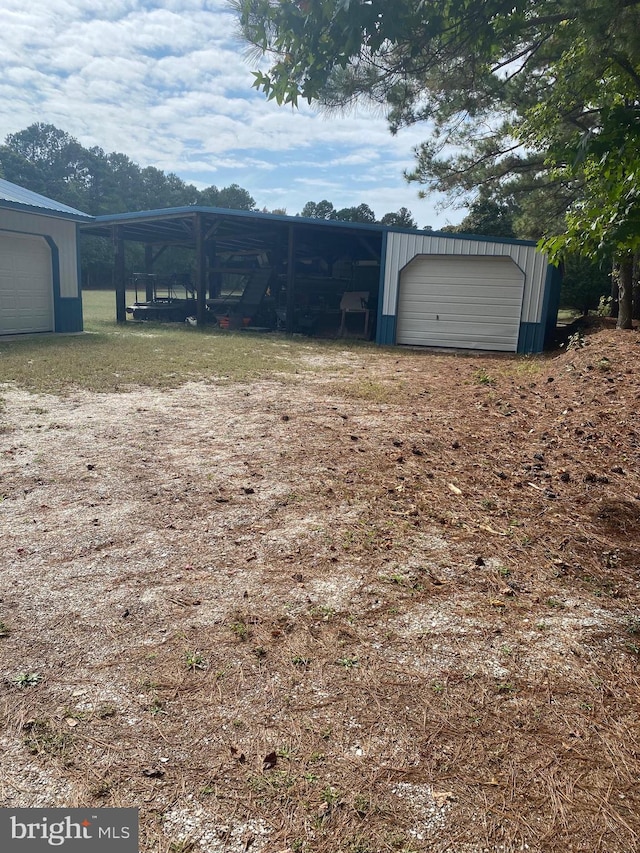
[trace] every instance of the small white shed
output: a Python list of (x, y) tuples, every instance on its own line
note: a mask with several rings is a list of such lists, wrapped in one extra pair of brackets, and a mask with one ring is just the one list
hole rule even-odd
[(462, 348), (511, 352), (542, 352), (546, 338), (555, 328), (560, 282), (559, 274), (533, 242), (432, 232), (405, 232), (389, 230), (383, 245), (383, 287), (379, 308), (377, 342), (383, 344)]
[(82, 332), (82, 305), (79, 270), (78, 223), (91, 221), (92, 217), (70, 207), (1, 179), (0, 180), (0, 335), (10, 335), (43, 332)]

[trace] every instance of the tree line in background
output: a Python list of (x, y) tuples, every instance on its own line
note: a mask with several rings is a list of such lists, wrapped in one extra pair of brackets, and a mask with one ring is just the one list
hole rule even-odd
[(411, 0), (369, 0), (365, 3), (349, 0), (227, 0), (237, 16), (245, 40), (270, 58), (270, 68), (255, 72), (254, 86), (279, 103), (295, 105), (302, 98), (329, 111), (347, 108), (364, 99), (386, 110), (391, 132), (414, 125), (428, 126), (428, 137), (417, 147), (415, 163), (407, 177), (429, 191), (439, 191), (455, 202), (472, 193), (476, 198), (461, 229), (469, 231), (494, 208), (508, 235), (543, 240), (542, 247), (568, 268), (609, 269), (614, 261), (619, 291), (619, 327), (631, 327), (632, 293), (640, 241), (640, 0), (434, 0), (428, 4)]
[[(141, 167), (123, 153), (107, 153), (99, 147), (86, 148), (67, 132), (45, 123), (36, 123), (21, 131), (7, 136), (0, 150), (0, 176), (18, 185), (92, 215), (100, 215), (188, 206), (193, 205), (253, 211), (258, 209), (250, 192), (236, 184), (220, 188), (214, 185), (201, 190), (172, 173), (167, 173), (154, 167)], [(112, 247), (104, 239), (84, 237), (81, 249), (81, 267), (84, 286), (104, 286), (110, 283), (112, 260)], [(366, 204), (336, 210), (331, 202), (307, 203), (299, 215), (315, 218), (368, 223), (378, 223), (374, 211)], [(173, 249), (160, 260), (159, 272), (166, 273), (190, 266), (190, 257), (183, 250)], [(410, 212), (403, 206), (399, 211), (385, 214), (380, 221), (384, 224), (418, 228)], [(142, 264), (140, 247), (127, 246), (131, 269)], [(263, 210), (264, 213), (286, 214), (286, 209)]]
[(236, 184), (220, 189), (214, 186), (199, 190), (173, 173), (167, 173), (154, 167), (141, 167), (123, 153), (107, 153), (99, 147), (86, 148), (68, 133), (49, 124), (36, 123), (21, 131), (7, 136), (4, 145), (0, 146), (0, 174), (7, 180), (92, 215), (100, 215), (192, 205), (218, 206), (246, 210), (255, 210), (255, 202), (249, 192)]
[(346, 221), (375, 224), (376, 223), (391, 226), (413, 229), (417, 229), (418, 226), (411, 213), (406, 207), (402, 207), (396, 212), (390, 212), (383, 215), (381, 219), (377, 220), (374, 211), (366, 204), (346, 208), (336, 209), (331, 201), (325, 200), (316, 203), (312, 201), (307, 202), (300, 213), (300, 216), (310, 218), (328, 220)]
[[(167, 173), (154, 167), (141, 167), (124, 154), (113, 152), (108, 154), (100, 147), (86, 148), (68, 133), (49, 124), (36, 123), (21, 131), (7, 136), (0, 150), (0, 176), (14, 183), (92, 215), (99, 215), (196, 205), (253, 211), (258, 209), (249, 191), (236, 184), (221, 188), (213, 185), (201, 190), (172, 173)], [(367, 204), (336, 210), (331, 202), (307, 203), (299, 215), (317, 218), (368, 223), (378, 223), (374, 212)], [(417, 228), (411, 212), (404, 207), (398, 211), (385, 214), (379, 222), (383, 224)], [(266, 210), (261, 212), (285, 214), (285, 209)]]

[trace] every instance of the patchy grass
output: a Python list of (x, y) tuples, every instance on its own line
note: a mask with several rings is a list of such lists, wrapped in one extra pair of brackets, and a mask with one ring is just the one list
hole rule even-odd
[[(259, 379), (282, 378), (318, 368), (317, 355), (324, 352), (329, 359), (338, 357), (345, 342), (326, 341), (310, 343), (307, 338), (247, 332), (230, 332), (211, 327), (201, 329), (179, 324), (137, 323), (129, 320), (124, 324), (115, 323), (115, 298), (112, 292), (88, 291), (83, 294), (85, 334), (64, 336), (29, 336), (0, 342), (0, 383), (10, 382), (34, 392), (60, 394), (79, 388), (102, 393), (132, 390), (136, 385), (160, 389), (176, 388), (190, 381), (245, 382)], [(317, 359), (313, 367), (308, 362), (310, 355)]]
[(405, 383), (395, 382), (382, 382), (367, 378), (358, 381), (357, 377), (351, 376), (348, 381), (338, 382), (333, 382), (327, 385), (327, 392), (332, 396), (346, 398), (351, 400), (381, 404), (385, 404), (393, 402), (404, 396), (407, 389)]

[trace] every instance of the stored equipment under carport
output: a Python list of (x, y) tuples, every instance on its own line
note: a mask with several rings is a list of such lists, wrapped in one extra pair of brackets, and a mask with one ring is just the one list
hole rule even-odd
[[(132, 285), (135, 291), (135, 301), (133, 305), (127, 307), (126, 311), (137, 321), (184, 322), (186, 318), (196, 314), (196, 293), (189, 274), (175, 273), (164, 279), (153, 274), (141, 273), (134, 273), (132, 277)], [(139, 301), (139, 290), (144, 291), (145, 301)]]

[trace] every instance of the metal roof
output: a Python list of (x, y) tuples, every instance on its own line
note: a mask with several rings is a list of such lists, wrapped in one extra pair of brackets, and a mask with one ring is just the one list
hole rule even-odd
[(187, 214), (198, 213), (229, 216), (271, 222), (275, 221), (293, 224), (310, 224), (330, 227), (351, 228), (358, 230), (369, 230), (377, 231), (386, 230), (386, 226), (376, 223), (366, 223), (337, 220), (331, 220), (279, 214), (265, 213), (257, 211), (192, 205), (173, 208), (166, 208), (143, 211), (98, 216), (94, 218), (96, 224), (118, 224), (133, 220), (151, 219), (156, 217), (179, 216)]
[(180, 207), (98, 216), (82, 227), (83, 233), (98, 236), (111, 236), (113, 226), (117, 226), (120, 234), (125, 240), (156, 243), (193, 244), (195, 237), (193, 225), (196, 214), (205, 224), (205, 230), (220, 243), (239, 245), (260, 231), (260, 242), (264, 241), (265, 229), (281, 233), (288, 226), (294, 226), (298, 229), (309, 227), (327, 234), (331, 233), (345, 235), (346, 231), (363, 236), (380, 234), (386, 229), (379, 224), (357, 223), (334, 220), (326, 220), (242, 210), (200, 206)]
[(280, 232), (284, 226), (294, 226), (298, 229), (312, 228), (315, 234), (340, 235), (345, 238), (358, 235), (362, 237), (378, 235), (385, 232), (436, 235), (446, 239), (468, 240), (527, 245), (536, 245), (534, 241), (470, 234), (415, 229), (371, 223), (364, 223), (339, 220), (329, 220), (224, 208), (197, 206), (188, 206), (97, 216), (81, 226), (83, 233), (110, 238), (113, 226), (118, 226), (119, 233), (126, 240), (155, 243), (169, 243), (192, 245), (195, 238), (193, 227), (194, 214), (199, 214), (215, 232), (216, 240), (238, 244), (258, 230), (264, 235), (264, 227), (269, 226)]
[(371, 255), (370, 240), (378, 244), (386, 227), (377, 224), (355, 223), (332, 220), (324, 220), (213, 207), (187, 206), (183, 207), (99, 216), (81, 226), (81, 233), (94, 236), (111, 237), (115, 226), (123, 240), (154, 244), (195, 246), (197, 218), (206, 240), (215, 240), (218, 251), (263, 250), (267, 247), (273, 247), (285, 240), (290, 226), (295, 228), (297, 244), (330, 241), (337, 248), (345, 241), (354, 239), (363, 245), (364, 255)]
[(49, 215), (86, 220), (91, 220), (93, 217), (76, 209), (24, 188), (0, 178), (0, 207), (10, 208), (45, 213)]

